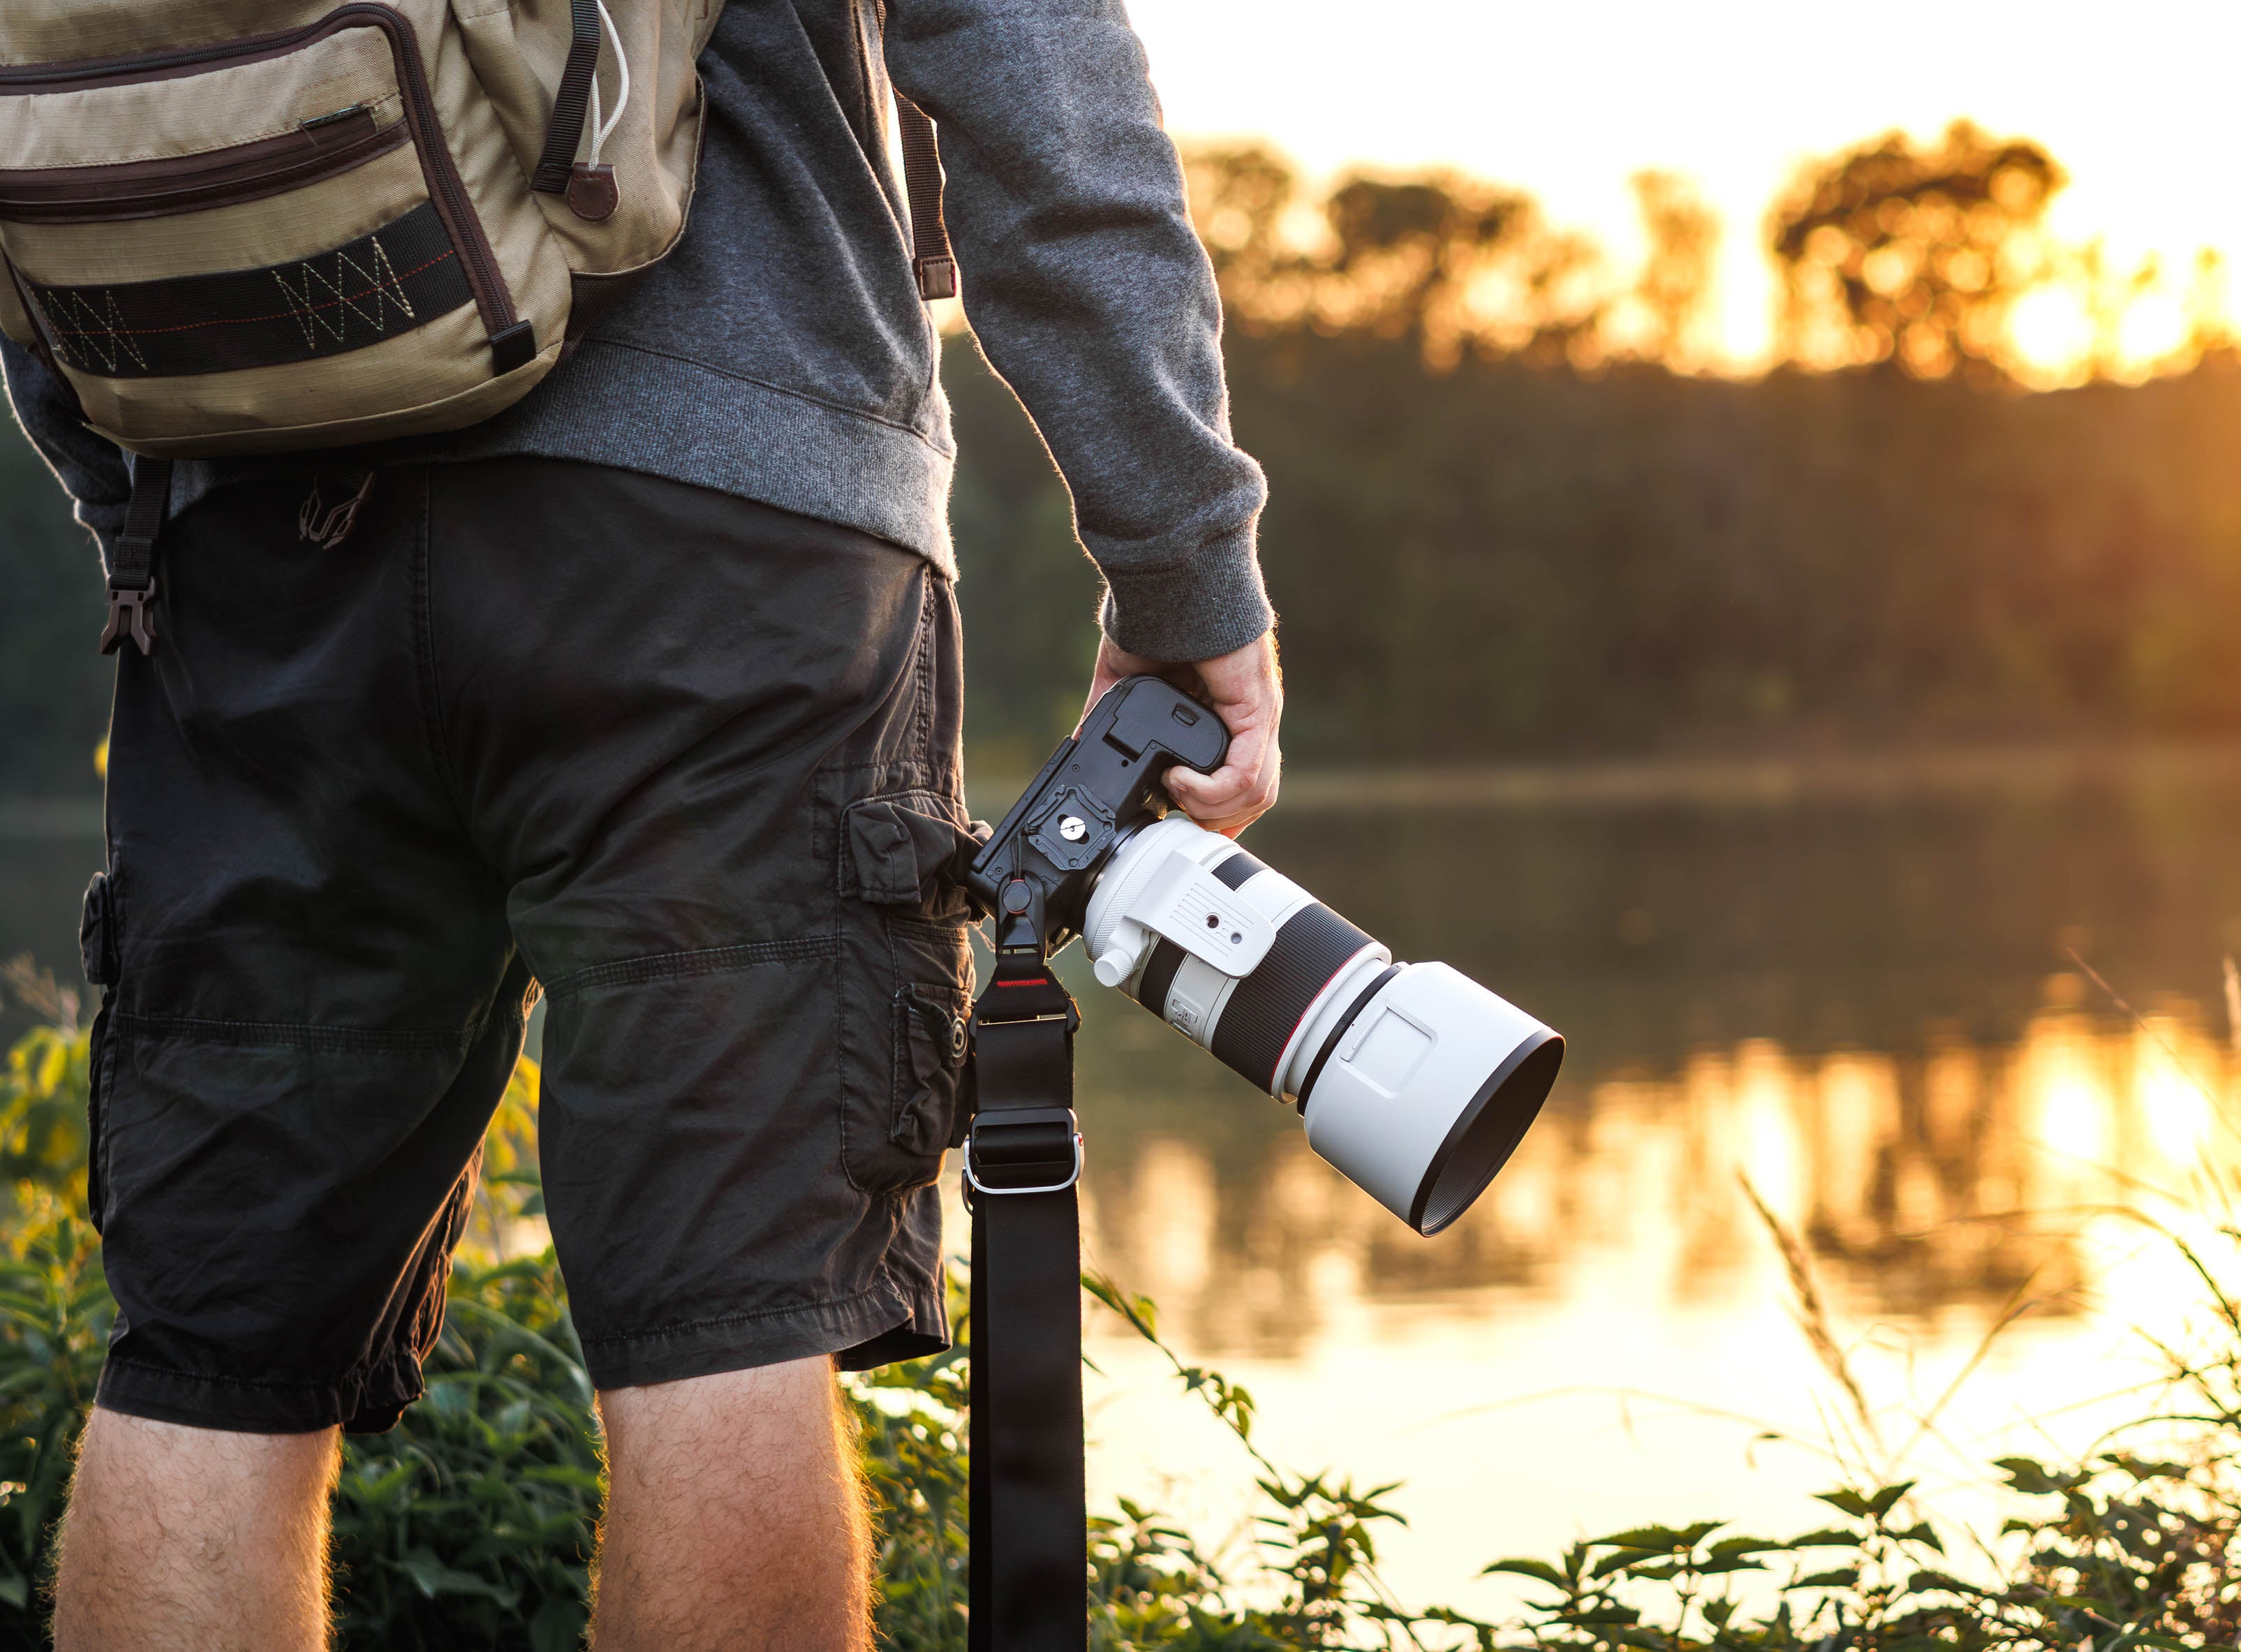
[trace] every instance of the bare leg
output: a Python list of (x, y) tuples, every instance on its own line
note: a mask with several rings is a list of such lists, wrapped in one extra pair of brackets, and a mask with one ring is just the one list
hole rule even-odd
[(329, 1502), (339, 1465), (338, 1431), (270, 1436), (187, 1428), (95, 1409), (84, 1434), (61, 1538), (54, 1629), (56, 1652), (318, 1652), (328, 1643), (327, 1571)]
[(819, 1358), (699, 1379), (605, 1391), (599, 1396), (610, 1464), (610, 1488), (596, 1579), (591, 1642), (598, 1652), (859, 1652), (868, 1648), (868, 1535), (853, 1448), (842, 1420), (830, 1360)]

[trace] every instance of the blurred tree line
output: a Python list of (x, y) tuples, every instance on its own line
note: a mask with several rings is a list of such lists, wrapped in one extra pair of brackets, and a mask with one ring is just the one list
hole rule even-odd
[[(1191, 154), (1192, 204), (1224, 292), (1236, 433), (1271, 476), (1263, 556), (1289, 659), (1292, 750), (1310, 762), (1433, 762), (1833, 739), (1894, 741), (2241, 728), (2241, 682), (2222, 666), (2222, 636), (2241, 596), (2241, 472), (2226, 451), (2241, 422), (2241, 384), (2214, 261), (2194, 271), (2184, 338), (2131, 385), (2117, 344), (2131, 305), (2167, 284), (2156, 266), (2112, 270), (2099, 246), (2064, 247), (2044, 224), (2064, 174), (2042, 147), (1957, 124), (1929, 143), (1890, 135), (1804, 167), (1768, 215), (1764, 244), (1780, 275), (1779, 365), (1757, 377), (1720, 376), (1710, 323), (1719, 222), (1683, 177), (1650, 171), (1635, 179), (1647, 255), (1625, 271), (1518, 191), (1450, 173), (1347, 176), (1314, 199), (1281, 157), (1251, 146)], [(1089, 665), (1095, 576), (1073, 546), (1069, 504), (1037, 437), (969, 343), (954, 342), (945, 364), (962, 453), (952, 512), (966, 577), (970, 737), (992, 770), (1025, 767), (1073, 724)], [(10, 436), (0, 458), (0, 786), (53, 792), (90, 786), (107, 698), (93, 560), (33, 458)], [(2070, 389), (2025, 393), (2045, 377), (2017, 348), (2020, 307), (2058, 291), (2083, 308), (2091, 338)]]
[[(1235, 432), (1273, 484), (1261, 543), (1288, 659), (1288, 746), (1308, 762), (1425, 763), (1837, 740), (1897, 742), (2241, 729), (2241, 682), (2224, 664), (2224, 632), (2241, 612), (2241, 382), (2212, 265), (2198, 272), (2184, 338), (2135, 385), (2118, 382), (2115, 331), (2159, 271), (2109, 270), (2097, 247), (2064, 248), (2043, 222), (2064, 174), (2042, 147), (1957, 124), (1930, 143), (1892, 134), (1804, 168), (1768, 216), (1765, 244), (1781, 277), (1780, 362), (1750, 378), (1706, 372), (1718, 221), (1683, 178), (1650, 171), (1635, 179), (1648, 254), (1626, 272), (1516, 191), (1449, 174), (1345, 177), (1313, 202), (1280, 157), (1252, 146), (1191, 155), (1192, 203), (1225, 296)], [(979, 626), (971, 728), (1021, 759), (1071, 725), (1087, 645), (1074, 625), (1092, 583), (1067, 557), (1063, 493), (1000, 385), (963, 349), (949, 368), (966, 455), (957, 517), (969, 623), (998, 606), (1027, 647), (1015, 654)], [(2064, 287), (2081, 297), (2095, 331), (2077, 387), (2036, 394), (2012, 324), (2024, 300)], [(1020, 615), (1054, 613), (1061, 657)]]

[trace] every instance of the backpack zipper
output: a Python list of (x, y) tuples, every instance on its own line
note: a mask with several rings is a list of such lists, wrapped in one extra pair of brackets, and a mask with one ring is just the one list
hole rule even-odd
[(356, 168), (410, 142), (410, 128), (402, 118), (377, 130), (371, 109), (360, 105), (303, 124), (298, 130), (189, 156), (76, 167), (0, 171), (0, 222), (34, 223), (115, 222), (167, 216), (264, 198), (301, 188)]
[(518, 316), (438, 122), (416, 37), (405, 19), (387, 6), (358, 0), (298, 29), (201, 47), (176, 49), (137, 57), (0, 69), (0, 95), (79, 90), (177, 77), (211, 63), (256, 61), (278, 57), (351, 26), (379, 29), (390, 43), (405, 110), (432, 201), (458, 250), (486, 332), (493, 338), (517, 326)]

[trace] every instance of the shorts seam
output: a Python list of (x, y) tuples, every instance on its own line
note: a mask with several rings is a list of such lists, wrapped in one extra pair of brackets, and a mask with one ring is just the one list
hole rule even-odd
[(329, 1380), (311, 1380), (240, 1377), (220, 1374), (195, 1373), (112, 1354), (106, 1356), (105, 1364), (145, 1374), (168, 1381), (254, 1391), (289, 1391), (327, 1396), (361, 1380), (372, 1368), (371, 1363), (356, 1367)]
[(592, 987), (646, 984), (656, 981), (689, 978), (766, 965), (838, 955), (841, 940), (836, 933), (648, 955), (587, 966), (544, 983), (545, 996), (553, 1000)]
[(929, 572), (921, 566), (920, 585), (920, 617), (915, 637), (915, 685), (917, 706), (913, 736), (913, 756), (930, 768), (933, 743), (935, 691), (934, 674), (934, 592)]
[(488, 1016), (458, 1029), (383, 1029), (322, 1027), (318, 1025), (241, 1021), (217, 1019), (164, 1017), (117, 1013), (111, 1025), (120, 1033), (183, 1037), (193, 1041), (251, 1047), (270, 1044), (314, 1051), (371, 1052), (385, 1050), (449, 1051), (471, 1047), (496, 1022), (521, 1020), (519, 1013), (508, 1011)]
[[(848, 1296), (672, 1323), (636, 1331), (597, 1334), (578, 1334), (584, 1347), (629, 1344), (692, 1334), (699, 1332), (745, 1325), (764, 1321), (852, 1308), (882, 1295), (878, 1288), (867, 1288)], [(881, 1269), (882, 1281), (887, 1281), (884, 1259)]]
[(455, 815), (462, 811), (442, 714), (440, 678), (437, 663), (433, 620), (432, 485), (424, 467), (417, 472), (419, 510), (407, 552), (413, 624), (417, 686), (421, 701), (423, 728), (437, 781), (452, 805)]

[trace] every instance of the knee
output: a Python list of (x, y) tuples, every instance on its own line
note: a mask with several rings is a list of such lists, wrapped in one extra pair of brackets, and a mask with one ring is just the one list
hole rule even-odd
[(198, 1487), (223, 1488), (231, 1483), (251, 1484), (281, 1495), (322, 1496), (331, 1486), (339, 1468), (339, 1431), (332, 1428), (300, 1434), (252, 1434), (175, 1424), (96, 1407), (90, 1413), (78, 1447), (77, 1485), (114, 1478), (135, 1484), (149, 1481), (187, 1495)]
[(819, 1357), (669, 1382), (603, 1391), (599, 1404), (616, 1495), (633, 1485), (677, 1485), (716, 1475), (735, 1486), (814, 1471), (819, 1465), (838, 1465), (843, 1453), (838, 1388), (831, 1359)]

